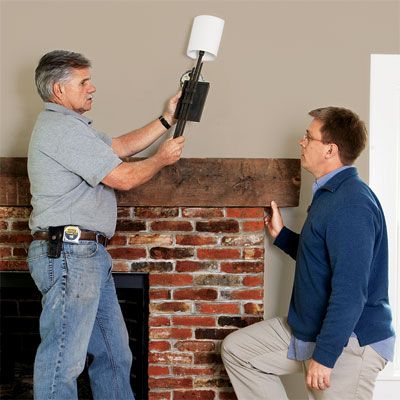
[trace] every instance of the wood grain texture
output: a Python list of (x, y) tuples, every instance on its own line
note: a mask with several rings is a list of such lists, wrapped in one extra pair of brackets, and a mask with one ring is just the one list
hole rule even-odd
[[(118, 206), (163, 206), (168, 207), (175, 206), (198, 207), (263, 207), (269, 205), (271, 200), (275, 200), (281, 207), (293, 207), (298, 205), (301, 179), (299, 159), (292, 159), (204, 158), (190, 158), (179, 160), (176, 164), (167, 167), (162, 170), (150, 181), (135, 189), (125, 192), (117, 191)], [(0, 206), (30, 206), (29, 181), (27, 175), (26, 158), (0, 158)], [(137, 158), (128, 161), (141, 160)]]

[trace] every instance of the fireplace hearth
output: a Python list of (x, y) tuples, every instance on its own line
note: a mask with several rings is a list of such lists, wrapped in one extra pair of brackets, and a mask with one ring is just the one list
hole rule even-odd
[[(0, 272), (0, 300), (1, 318), (0, 335), (1, 345), (0, 349), (1, 361), (0, 398), (4, 400), (12, 400), (33, 399), (32, 381), (33, 377), (33, 363), (36, 349), (40, 341), (39, 330), (39, 318), (41, 310), (41, 296), (28, 272)], [(127, 326), (133, 358), (133, 363), (131, 373), (131, 382), (136, 398), (146, 400), (148, 395), (148, 301), (148, 273), (114, 273), (113, 275), (120, 305)], [(92, 398), (87, 370), (90, 361), (88, 358), (86, 368), (78, 380), (79, 400), (91, 400)]]

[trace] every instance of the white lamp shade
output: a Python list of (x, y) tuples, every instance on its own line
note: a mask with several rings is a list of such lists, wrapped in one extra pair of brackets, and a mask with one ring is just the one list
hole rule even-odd
[(191, 34), (187, 50), (187, 56), (193, 59), (197, 59), (200, 51), (205, 51), (202, 61), (213, 61), (217, 56), (224, 26), (224, 20), (215, 16), (205, 15), (201, 15), (196, 17), (195, 18), (192, 27)]

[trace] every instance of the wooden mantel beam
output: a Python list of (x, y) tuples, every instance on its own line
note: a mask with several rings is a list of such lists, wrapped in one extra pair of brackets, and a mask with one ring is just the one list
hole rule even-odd
[[(238, 158), (190, 158), (179, 160), (176, 164), (166, 167), (151, 180), (138, 188), (124, 192), (117, 192), (118, 206), (152, 206), (221, 207), (264, 207), (270, 204), (270, 200), (274, 200), (282, 207), (291, 207), (298, 206), (301, 179), (299, 159), (260, 159)], [(29, 182), (27, 175), (26, 158), (0, 158), (0, 206), (30, 206)], [(140, 159), (129, 159), (132, 161)]]

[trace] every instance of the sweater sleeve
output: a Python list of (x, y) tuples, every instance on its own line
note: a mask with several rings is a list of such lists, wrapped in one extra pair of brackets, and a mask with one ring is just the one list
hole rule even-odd
[(284, 226), (279, 234), (276, 238), (273, 244), (279, 248), (290, 256), (296, 261), (296, 257), (299, 243), (299, 234), (292, 231)]
[(331, 282), (331, 293), (327, 310), (321, 329), (316, 341), (316, 345), (313, 355), (314, 360), (332, 369), (336, 361), (342, 352), (362, 313), (367, 297), (369, 279), (374, 247), (376, 226), (373, 213), (366, 206), (352, 206), (338, 211), (331, 219), (326, 232), (326, 243), (330, 261), (332, 277)]

